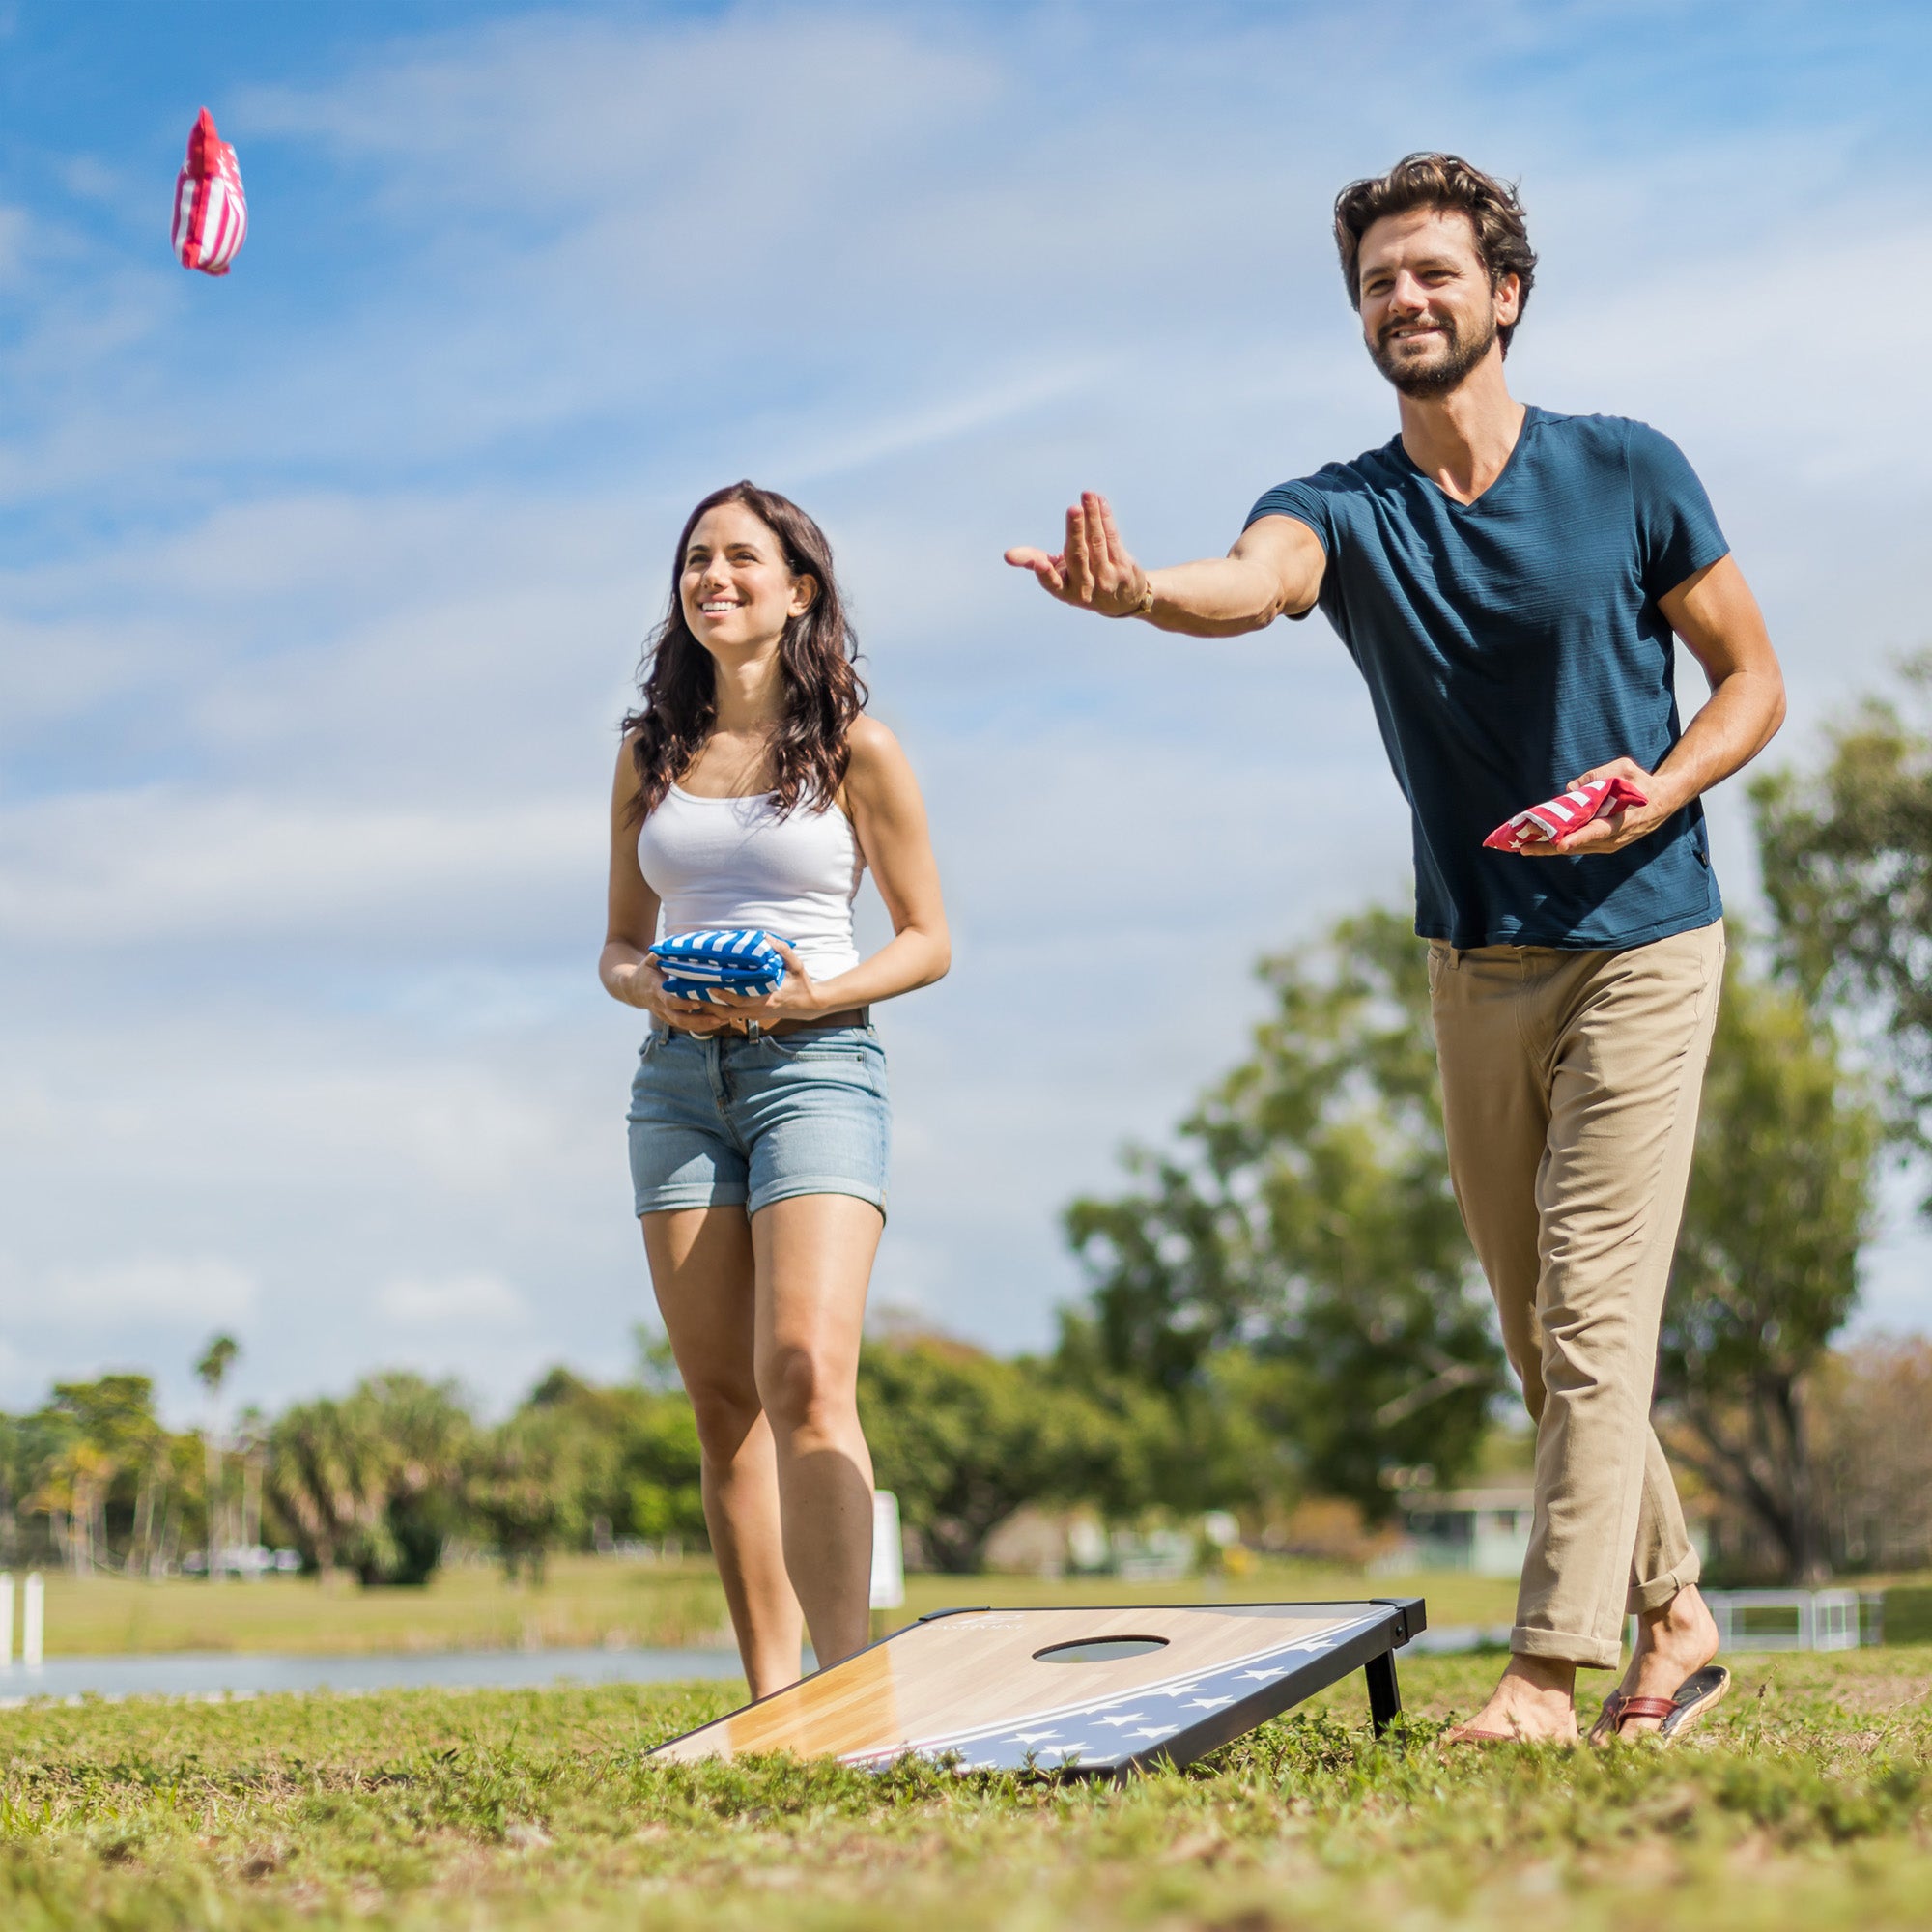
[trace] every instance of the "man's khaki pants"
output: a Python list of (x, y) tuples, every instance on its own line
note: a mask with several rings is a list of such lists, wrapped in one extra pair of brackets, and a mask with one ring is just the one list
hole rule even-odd
[(1700, 1574), (1667, 1463), (1648, 1421), (1660, 1325), (1692, 1154), (1701, 1089), (1723, 973), (1722, 923), (1616, 952), (1496, 947), (1458, 951), (1432, 941), (1429, 967), (1452, 1180), (1466, 1229), (1495, 1296), (1506, 1350), (1537, 1427), (1534, 1520), (1511, 1642), (1513, 1652), (1615, 1668), (1625, 1612), (1660, 1607)]

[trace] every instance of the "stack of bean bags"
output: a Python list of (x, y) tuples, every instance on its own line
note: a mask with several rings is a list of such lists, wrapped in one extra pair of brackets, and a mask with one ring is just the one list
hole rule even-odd
[(758, 998), (776, 989), (785, 979), (786, 965), (768, 933), (761, 929), (714, 929), (669, 936), (655, 943), (648, 951), (663, 971), (664, 991), (674, 997), (719, 1004), (721, 993)]

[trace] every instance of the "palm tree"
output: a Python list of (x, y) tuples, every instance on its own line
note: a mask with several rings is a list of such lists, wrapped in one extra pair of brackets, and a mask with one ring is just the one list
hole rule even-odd
[(211, 1404), (210, 1425), (206, 1440), (208, 1513), (208, 1573), (211, 1583), (220, 1580), (220, 1513), (221, 1452), (218, 1428), (220, 1389), (227, 1372), (240, 1353), (240, 1345), (233, 1337), (222, 1332), (213, 1337), (194, 1366), (194, 1372), (209, 1393)]
[(326, 1581), (332, 1577), (340, 1561), (355, 1562), (380, 1544), (385, 1525), (390, 1457), (386, 1443), (365, 1428), (351, 1404), (324, 1398), (291, 1407), (275, 1422), (270, 1438), (270, 1481), (277, 1501), (314, 1566)]

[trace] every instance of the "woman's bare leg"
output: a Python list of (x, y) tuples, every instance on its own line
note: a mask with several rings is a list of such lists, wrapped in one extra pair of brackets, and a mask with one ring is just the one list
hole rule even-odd
[(643, 1236), (658, 1305), (696, 1419), (702, 1456), (702, 1493), (707, 1525), (751, 1692), (760, 1697), (798, 1680), (802, 1646), (802, 1612), (787, 1574), (781, 1532), (780, 1493), (772, 1430), (762, 1411), (754, 1365), (755, 1271), (751, 1235), (743, 1208), (733, 1207), (659, 1212), (642, 1216)]
[(855, 1197), (826, 1193), (781, 1200), (760, 1210), (751, 1223), (757, 1285), (756, 1381), (774, 1434), (787, 1566), (822, 1667), (852, 1654), (868, 1642), (873, 1470), (856, 1408), (856, 1377), (869, 1274), (884, 1223), (878, 1209)]

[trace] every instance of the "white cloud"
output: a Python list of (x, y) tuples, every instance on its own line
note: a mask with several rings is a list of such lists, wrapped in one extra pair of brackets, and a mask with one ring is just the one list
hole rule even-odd
[(242, 1321), (255, 1308), (260, 1285), (251, 1270), (217, 1256), (181, 1259), (153, 1256), (90, 1265), (57, 1265), (31, 1272), (13, 1264), (0, 1266), (0, 1294), (12, 1319), (26, 1328), (42, 1322), (64, 1328), (112, 1321), (156, 1320), (172, 1324)]
[(23, 209), (0, 204), (0, 285), (10, 282), (19, 273), (30, 224), (29, 217)]
[(200, 797), (154, 789), (71, 794), (0, 810), (0, 920), (18, 940), (124, 952), (130, 943), (244, 936), (253, 942), (369, 923), (375, 914), (417, 923), (429, 916), (468, 931), (497, 923), (491, 908), (521, 893), (541, 892), (555, 876), (595, 877), (606, 836), (607, 813), (594, 794), (572, 801), (526, 800), (440, 810), (292, 804), (244, 792)]
[(449, 1325), (471, 1325), (492, 1328), (516, 1327), (527, 1321), (530, 1312), (523, 1296), (502, 1278), (485, 1273), (434, 1278), (399, 1277), (384, 1284), (377, 1293), (376, 1307), (380, 1317), (400, 1327), (432, 1329)]

